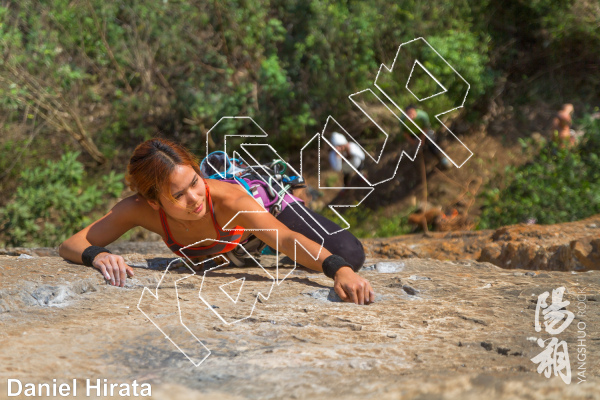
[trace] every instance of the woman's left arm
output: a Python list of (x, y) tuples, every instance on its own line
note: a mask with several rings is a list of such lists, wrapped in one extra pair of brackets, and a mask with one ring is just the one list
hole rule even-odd
[[(253, 231), (253, 234), (268, 245), (287, 255), (298, 263), (306, 267), (319, 272), (323, 272), (323, 262), (332, 254), (321, 245), (296, 232), (291, 230), (272, 215), (264, 210), (251, 196), (242, 196), (235, 200), (234, 209), (239, 211), (224, 229), (231, 228), (236, 225), (242, 226), (246, 229)], [(342, 300), (359, 304), (369, 304), (373, 302), (375, 297), (369, 282), (355, 273), (351, 266), (343, 266), (336, 271), (334, 278), (334, 289)]]

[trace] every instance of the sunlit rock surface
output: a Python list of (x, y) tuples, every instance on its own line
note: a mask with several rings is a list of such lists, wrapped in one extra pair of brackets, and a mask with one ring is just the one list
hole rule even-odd
[[(48, 251), (22, 251), (0, 256), (0, 398), (7, 398), (7, 378), (19, 379), (23, 382), (60, 382), (101, 378), (115, 383), (151, 382), (153, 399), (310, 399), (333, 398), (356, 399), (592, 399), (599, 398), (600, 322), (598, 302), (600, 272), (529, 271), (518, 269), (503, 269), (486, 262), (387, 257), (369, 258), (360, 274), (372, 283), (378, 302), (365, 306), (343, 303), (332, 289), (332, 281), (320, 274), (282, 262), (277, 270), (274, 256), (260, 258), (260, 265), (194, 272), (173, 259), (162, 243), (114, 246), (136, 270), (124, 289), (107, 285), (97, 270), (68, 263)], [(534, 330), (537, 295), (562, 286), (566, 288), (567, 309), (576, 315), (571, 325), (555, 337), (568, 344), (572, 382), (568, 386), (557, 375), (547, 378), (536, 371), (537, 365), (530, 360), (543, 350), (533, 338), (549, 339), (552, 335)], [(585, 325), (586, 347), (585, 382), (578, 384), (578, 327)], [(189, 360), (158, 330), (157, 325), (185, 351)], [(83, 387), (78, 392), (78, 397), (87, 398)], [(146, 291), (138, 309), (144, 286), (152, 292)]]

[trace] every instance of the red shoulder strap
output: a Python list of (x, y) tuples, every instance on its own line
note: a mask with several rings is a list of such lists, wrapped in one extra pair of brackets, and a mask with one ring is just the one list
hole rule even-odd
[(163, 208), (159, 209), (159, 214), (162, 226), (166, 236), (166, 241), (173, 243), (174, 242), (166, 217), (166, 213), (165, 215)]
[(220, 239), (221, 234), (219, 233), (224, 232), (222, 228), (219, 225), (214, 214), (214, 210), (211, 195), (210, 197), (210, 192), (209, 187), (207, 183), (203, 178), (204, 183), (205, 183), (207, 203), (211, 214), (212, 222), (213, 220), (213, 225), (215, 228)]

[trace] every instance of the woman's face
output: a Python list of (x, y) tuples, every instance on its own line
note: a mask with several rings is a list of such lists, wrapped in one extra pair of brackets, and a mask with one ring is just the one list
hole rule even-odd
[(204, 182), (191, 166), (184, 165), (178, 165), (171, 174), (164, 190), (169, 190), (170, 194), (175, 199), (175, 203), (163, 192), (160, 196), (160, 203), (167, 214), (176, 219), (185, 220), (198, 220), (205, 216), (206, 212), (206, 204), (205, 187)]

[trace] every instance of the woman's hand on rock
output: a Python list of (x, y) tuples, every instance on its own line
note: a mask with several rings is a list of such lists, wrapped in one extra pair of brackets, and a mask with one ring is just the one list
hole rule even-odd
[(337, 272), (334, 278), (334, 290), (343, 301), (352, 302), (356, 304), (365, 305), (374, 302), (375, 296), (372, 288), (369, 282), (357, 274), (349, 267), (342, 267)]
[(106, 280), (110, 281), (111, 285), (123, 287), (125, 285), (127, 274), (130, 278), (134, 276), (133, 268), (125, 264), (123, 257), (113, 254), (104, 252), (97, 255), (93, 262), (93, 266), (101, 271)]

